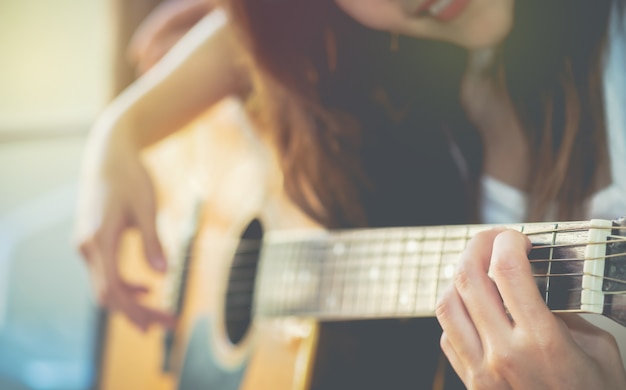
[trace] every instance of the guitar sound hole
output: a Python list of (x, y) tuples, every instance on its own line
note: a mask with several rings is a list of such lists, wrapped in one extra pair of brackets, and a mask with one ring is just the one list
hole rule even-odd
[(252, 307), (255, 278), (261, 245), (262, 235), (262, 228), (260, 222), (255, 219), (247, 227), (242, 236), (235, 253), (229, 275), (225, 309), (226, 332), (229, 339), (233, 344), (238, 344), (244, 337), (250, 325), (252, 316)]

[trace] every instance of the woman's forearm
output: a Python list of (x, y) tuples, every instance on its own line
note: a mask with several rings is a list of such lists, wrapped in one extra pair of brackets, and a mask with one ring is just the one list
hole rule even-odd
[(95, 138), (103, 137), (118, 140), (125, 140), (140, 148), (147, 146), (163, 138), (181, 128), (203, 111), (228, 95), (244, 93), (250, 86), (249, 78), (242, 61), (242, 55), (223, 11), (217, 9), (205, 17), (184, 36), (161, 61), (122, 92), (104, 111), (94, 126)]

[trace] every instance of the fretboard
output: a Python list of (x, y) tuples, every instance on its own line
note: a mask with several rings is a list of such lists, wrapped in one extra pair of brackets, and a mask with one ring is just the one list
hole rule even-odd
[[(437, 300), (452, 281), (459, 255), (471, 237), (478, 232), (493, 227), (486, 225), (369, 229), (311, 233), (272, 233), (264, 239), (255, 297), (255, 316), (299, 316), (330, 320), (433, 316)], [(603, 271), (586, 265), (593, 242), (598, 241), (596, 252), (601, 253), (596, 260), (604, 262), (604, 243), (610, 232), (610, 221), (548, 223), (506, 226), (525, 233), (533, 243), (530, 258), (537, 285), (547, 305), (553, 310), (581, 311), (581, 304), (589, 294), (583, 290), (583, 285), (601, 285)], [(598, 304), (595, 298), (586, 303), (586, 311)], [(600, 239), (590, 237), (590, 232), (600, 232)], [(592, 222), (601, 226), (590, 226)]]

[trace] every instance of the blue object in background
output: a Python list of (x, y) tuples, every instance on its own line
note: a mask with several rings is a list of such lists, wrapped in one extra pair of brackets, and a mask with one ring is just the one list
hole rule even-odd
[(0, 143), (0, 390), (79, 390), (91, 388), (95, 376), (94, 359), (96, 310), (94, 306), (86, 267), (71, 244), (71, 239), (80, 157), (85, 136)]

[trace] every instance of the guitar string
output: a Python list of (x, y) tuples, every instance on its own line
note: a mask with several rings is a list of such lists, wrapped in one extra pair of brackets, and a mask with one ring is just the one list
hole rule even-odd
[[(237, 295), (250, 296), (245, 302), (251, 302), (254, 294), (254, 278), (249, 278), (244, 285), (236, 288), (231, 287), (227, 289), (227, 294), (230, 296)], [(564, 278), (568, 278), (572, 279), (577, 278), (581, 278), (586, 274), (582, 273), (569, 273), (565, 274), (533, 274), (534, 279), (549, 278), (553, 279)], [(452, 283), (451, 281), (444, 278), (431, 277), (431, 278), (415, 281), (415, 283), (431, 283), (435, 280), (445, 281)], [(276, 283), (275, 285), (283, 285), (283, 290), (288, 290), (295, 284), (293, 283), (289, 284), (282, 281), (275, 282), (271, 280), (269, 281)], [(606, 277), (599, 277), (595, 276), (603, 281), (608, 281), (620, 283), (624, 284), (624, 281), (619, 279)], [(604, 292), (604, 294), (618, 295), (625, 294), (626, 290), (620, 291), (612, 291)], [(397, 292), (398, 298), (404, 294), (401, 288), (398, 288)], [(549, 290), (542, 291), (542, 294), (552, 291), (560, 292), (562, 290)], [(569, 289), (566, 291), (584, 291), (580, 288), (578, 289)], [(341, 281), (342, 283), (346, 283), (349, 279), (344, 277)], [(432, 298), (434, 294), (429, 294), (428, 298)], [(368, 283), (369, 287), (375, 287), (370, 283)], [(415, 292), (418, 292), (418, 288), (414, 287)], [(416, 301), (421, 297), (415, 296)], [(342, 294), (342, 299), (347, 299), (343, 296)], [(352, 290), (356, 290), (356, 288), (352, 288)], [(300, 289), (301, 285), (298, 286)]]
[[(530, 250), (572, 247), (583, 246), (600, 244), (618, 243), (626, 242), (626, 237), (616, 236), (611, 237), (621, 237), (618, 239), (595, 241), (585, 241), (557, 244), (546, 244), (533, 246)], [(430, 237), (422, 237), (418, 239), (407, 237), (400, 241), (406, 243), (432, 243), (462, 241), (468, 241), (473, 236), (452, 236)], [(258, 250), (264, 246), (278, 246), (283, 243), (266, 243), (262, 239), (256, 240), (243, 240), (231, 239), (231, 243), (239, 243), (238, 247), (250, 251)], [(284, 244), (285, 245), (320, 244), (342, 243), (341, 241), (337, 242), (330, 240), (321, 241), (307, 240), (295, 240)], [(370, 237), (361, 241), (370, 243), (373, 239)], [(327, 249), (325, 247), (321, 249)]]
[[(360, 312), (352, 312), (340, 309), (336, 310), (306, 310), (266, 308), (254, 310), (251, 306), (249, 310), (242, 310), (231, 312), (226, 312), (228, 317), (227, 323), (249, 321), (253, 318), (260, 317), (283, 317), (287, 316), (306, 317), (313, 317), (322, 321), (331, 319), (334, 320), (355, 320), (369, 318), (413, 318), (434, 317), (434, 310), (417, 310), (413, 311), (407, 310), (401, 310), (377, 311), (367, 308)], [(572, 312), (581, 314), (588, 313), (575, 306), (553, 309), (552, 312)]]
[[(261, 315), (271, 312), (276, 316), (295, 315), (305, 316), (325, 313), (330, 314), (347, 319), (368, 315), (374, 315), (373, 310), (378, 313), (377, 317), (383, 317), (388, 318), (391, 316), (424, 317), (417, 314), (426, 313), (434, 316), (434, 307), (413, 307), (407, 306), (397, 307), (390, 309), (375, 306), (383, 306), (378, 301), (378, 305), (374, 304), (364, 304), (357, 308), (354, 307), (350, 308), (343, 307), (338, 302), (335, 307), (303, 306), (297, 306), (291, 302), (291, 307), (284, 307), (290, 303), (281, 303), (281, 307), (266, 305), (262, 307), (255, 307), (251, 305), (235, 307), (227, 307), (223, 310), (228, 317), (226, 321), (238, 318), (232, 318), (236, 316), (251, 318), (261, 313)], [(568, 311), (572, 312), (585, 313), (579, 305), (570, 304), (565, 306), (549, 309), (554, 312), (559, 312)], [(610, 303), (594, 305), (602, 308), (611, 307)]]
[[(238, 284), (243, 284), (243, 287), (239, 288), (231, 287), (229, 290), (230, 293), (237, 293), (251, 290), (247, 287), (253, 284), (257, 273), (255, 269), (249, 269), (244, 273), (248, 274), (244, 276), (240, 269), (236, 276), (230, 275), (228, 282), (232, 286)], [(582, 277), (586, 275), (592, 276), (601, 279), (602, 283), (606, 281), (625, 284), (626, 280), (604, 276), (600, 276), (582, 273), (571, 273), (567, 274), (561, 273), (549, 273), (537, 274), (537, 273), (532, 276), (538, 278), (551, 278), (568, 276), (573, 277)], [(417, 267), (407, 267), (404, 263), (398, 268), (391, 269), (400, 272), (404, 267), (404, 271), (411, 270), (417, 270), (428, 267), (436, 267), (440, 268), (440, 264), (416, 264)], [(547, 262), (566, 262), (580, 262), (586, 260), (582, 258), (576, 258), (574, 259), (530, 260), (535, 263)], [(360, 277), (354, 274), (364, 270), (362, 266), (355, 269), (353, 274), (348, 277), (345, 275), (339, 280), (342, 282)], [(418, 280), (417, 282), (425, 283), (434, 280), (442, 280), (442, 277), (436, 277), (431, 280)], [(325, 270), (324, 274), (336, 274), (336, 269)], [(608, 255), (598, 258), (616, 257), (624, 254), (619, 253), (617, 254)], [(185, 283), (172, 283), (184, 288)], [(390, 274), (388, 266), (384, 271)], [(592, 258), (587, 258), (587, 260), (595, 260)]]
[[(232, 268), (248, 266), (248, 263), (256, 263), (260, 260), (257, 256), (250, 258), (244, 255), (256, 253), (263, 246), (260, 240), (256, 248), (250, 248), (245, 251), (235, 251), (233, 258), (236, 260), (232, 262)], [(422, 256), (441, 255), (445, 256), (462, 254), (462, 250), (432, 251), (422, 252), (412, 251), (408, 252), (400, 250), (398, 251), (383, 251), (381, 257), (390, 256), (408, 256), (417, 255)], [(536, 251), (541, 249), (570, 248), (591, 245), (599, 245), (626, 242), (626, 237), (625, 239), (588, 242), (548, 245), (536, 246), (531, 248), (530, 252)], [(613, 254), (601, 256), (593, 257), (561, 258), (553, 259), (528, 259), (532, 263), (569, 262), (595, 260), (601, 260), (626, 255), (626, 252), (618, 252)], [(199, 257), (192, 253), (181, 258), (180, 263), (195, 259)], [(178, 271), (187, 268), (200, 268), (204, 267), (195, 264), (191, 264), (183, 267), (177, 267)], [(328, 252), (331, 246), (317, 249), (320, 251)], [(374, 257), (375, 255), (368, 255), (366, 251), (362, 254), (366, 257)], [(210, 254), (203, 256), (209, 258)], [(245, 258), (236, 258), (239, 256)], [(451, 239), (456, 241), (456, 238)], [(437, 243), (437, 240), (432, 241)]]
[[(395, 307), (395, 311), (404, 313), (413, 306), (414, 312), (421, 311), (434, 311), (434, 305), (430, 304), (418, 308), (420, 302), (431, 302), (438, 296), (435, 294), (425, 294), (425, 296), (414, 296), (414, 305), (407, 304), (403, 305), (399, 304), (399, 300), (400, 296), (396, 294), (391, 294), (391, 299), (382, 295), (378, 296), (379, 303), (384, 302), (391, 302)], [(328, 310), (333, 308), (319, 303), (319, 291), (317, 294), (313, 293), (308, 295), (308, 300), (304, 299), (303, 302), (293, 302), (288, 298), (293, 298), (293, 295), (284, 300), (283, 294), (279, 295), (279, 305), (284, 306), (291, 306), (291, 310), (294, 311), (299, 307), (301, 312), (311, 312), (318, 311), (323, 309)], [(235, 312), (251, 308), (253, 299), (246, 299), (244, 304), (234, 305), (229, 305), (226, 309), (227, 312)], [(353, 294), (346, 296), (336, 297), (333, 301), (338, 308), (341, 308), (341, 302), (348, 302), (357, 300), (360, 296)], [(572, 303), (554, 308), (550, 310), (573, 310), (582, 311), (580, 303)], [(566, 290), (568, 293), (585, 291), (581, 288), (571, 288)], [(611, 303), (594, 304), (593, 306), (598, 306), (603, 308), (613, 306)], [(624, 294), (626, 291), (620, 291), (618, 292), (609, 292), (610, 295)], [(312, 302), (312, 297), (315, 301), (316, 305), (307, 305), (306, 302)], [(369, 303), (365, 303), (358, 306), (371, 306)], [(554, 302), (546, 302), (548, 305), (552, 303), (554, 306)], [(353, 305), (352, 310), (358, 310)], [(387, 303), (382, 306), (389, 306)], [(273, 307), (278, 305), (274, 303)]]
[[(530, 232), (523, 232), (527, 236), (540, 235), (554, 233), (575, 232), (583, 232), (592, 229), (609, 229), (605, 227), (591, 225), (588, 227), (575, 227), (577, 228), (566, 227)], [(559, 247), (578, 246), (582, 246), (592, 244), (601, 244), (622, 242), (626, 241), (626, 236), (622, 238), (608, 241), (571, 243), (563, 244), (556, 246), (550, 244), (548, 245), (536, 246), (531, 249), (539, 249), (547, 249)], [(462, 236), (444, 236), (438, 237), (434, 236), (424, 237), (426, 236), (418, 237), (418, 242), (423, 242), (443, 240), (453, 241), (458, 240), (463, 240), (468, 241), (473, 236), (465, 235)], [(235, 239), (234, 238), (229, 240), (234, 243), (239, 243), (239, 249), (246, 243), (250, 251), (257, 250), (262, 247), (263, 240)], [(445, 230), (446, 227), (417, 227), (413, 228), (390, 228), (368, 229), (374, 232), (391, 231), (397, 229), (435, 229), (439, 228)], [(612, 226), (610, 230), (626, 230), (626, 226)], [(294, 241), (290, 244), (301, 243), (303, 242), (308, 243), (316, 242), (311, 240), (305, 241)], [(462, 225), (457, 226), (452, 225), (447, 228), (462, 229)], [(325, 237), (324, 244), (333, 241)], [(403, 237), (414, 241), (417, 237)], [(360, 232), (364, 229), (354, 229), (354, 232)], [(467, 225), (466, 228), (469, 229), (473, 225)], [(343, 232), (338, 235), (344, 235), (347, 233)], [(373, 238), (369, 237), (366, 239), (370, 240)], [(189, 256), (193, 257), (193, 254), (189, 254)]]
[[(516, 224), (510, 225), (455, 225), (439, 226), (393, 227), (353, 229), (340, 230), (336, 231), (331, 230), (326, 232), (327, 234), (320, 236), (325, 239), (334, 235), (337, 236), (363, 234), (368, 233), (373, 234), (389, 234), (392, 232), (409, 232), (413, 233), (422, 232), (424, 236), (438, 230), (443, 231), (453, 229), (453, 230), (466, 229), (474, 229), (476, 233), (498, 227), (509, 228), (519, 231), (524, 228), (530, 228), (535, 227), (531, 224), (526, 225)], [(532, 231), (524, 231), (524, 235), (531, 236), (555, 233), (576, 232), (586, 232), (590, 230), (626, 230), (626, 226), (613, 226), (609, 227), (596, 225), (581, 225), (583, 226), (567, 227), (569, 226)], [(286, 231), (284, 236), (292, 235), (292, 232)], [(278, 231), (277, 234), (280, 235), (284, 232)], [(536, 224), (543, 226), (551, 224)], [(302, 234), (306, 234), (305, 230)]]
[[(389, 251), (385, 252), (381, 255), (363, 253), (363, 257), (380, 258), (396, 256), (401, 257), (405, 257), (410, 256), (416, 258), (423, 256), (437, 256), (441, 255), (445, 256), (456, 255), (460, 255), (463, 251), (453, 250), (449, 250), (447, 251), (442, 251), (414, 252), (407, 254), (403, 251), (393, 252)], [(593, 257), (581, 257), (545, 259), (539, 259), (533, 258), (528, 260), (531, 263), (543, 263), (552, 262), (556, 263), (563, 262), (567, 262), (603, 260), (609, 258), (619, 257), (626, 255), (626, 252), (619, 252), (611, 254)], [(243, 267), (247, 266), (247, 263), (255, 263), (260, 260), (257, 258), (250, 258), (246, 257), (242, 259), (236, 259), (232, 264), (233, 268), (239, 266)], [(237, 252), (234, 257), (239, 256), (244, 256), (244, 254)], [(346, 258), (339, 258), (343, 260), (350, 261)], [(531, 252), (536, 250), (534, 247)], [(324, 257), (321, 254), (320, 257)]]
[[(230, 289), (226, 293), (232, 298), (238, 294), (241, 302), (241, 296), (243, 296), (243, 303), (236, 304), (230, 303), (228, 306), (230, 310), (244, 307), (248, 307), (252, 306), (254, 291), (251, 287), (247, 289), (239, 289), (237, 292)], [(548, 276), (550, 275), (534, 275), (535, 278), (548, 277), (552, 278), (567, 277), (579, 277), (583, 274), (559, 274)], [(416, 302), (426, 300), (432, 300), (438, 296), (435, 294), (429, 293), (424, 296), (417, 295), (413, 296)], [(390, 294), (393, 296), (395, 295), (395, 299), (392, 301), (397, 301), (404, 296), (408, 299), (412, 294), (404, 294), (401, 289), (399, 289)], [(356, 300), (362, 296), (353, 293), (346, 295), (341, 295), (340, 299), (345, 301)], [(281, 293), (288, 291), (290, 286), (284, 286), (283, 291), (279, 291), (281, 299), (281, 301), (288, 301), (289, 297)], [(604, 292), (604, 294), (615, 295), (621, 295), (626, 293), (626, 290), (622, 291), (614, 291)], [(571, 288), (564, 291), (571, 292), (583, 291), (586, 289), (580, 288)], [(581, 309), (579, 304), (576, 306), (568, 306), (569, 309)], [(562, 292), (563, 290), (558, 289), (553, 291)], [(416, 288), (413, 293), (419, 292)], [(422, 284), (427, 281), (421, 280)], [(549, 300), (546, 304), (551, 304)], [(332, 293), (329, 297), (334, 296)], [(359, 290), (354, 288), (351, 290)], [(542, 290), (542, 294), (546, 292)], [(302, 287), (300, 284), (298, 288)]]
[[(451, 241), (456, 240), (469, 240), (472, 236), (467, 235), (459, 236), (443, 236), (439, 237), (435, 236), (427, 236), (424, 235), (420, 237), (411, 237), (413, 236), (404, 237), (404, 239), (418, 240), (418, 242), (427, 242), (427, 240), (435, 241), (440, 240), (447, 240)], [(524, 234), (528, 236), (540, 235), (553, 233), (574, 232), (580, 232), (587, 231), (592, 228), (579, 227), (577, 228), (564, 228), (550, 229), (532, 232), (525, 232)], [(248, 242), (254, 243), (254, 245), (249, 245), (254, 249), (259, 249), (263, 240), (258, 240), (236, 239), (228, 239), (233, 243), (244, 244)], [(376, 233), (392, 231), (396, 229), (396, 228), (382, 228), (378, 229), (372, 229), (369, 231), (378, 232)], [(317, 241), (310, 239), (305, 241), (295, 240), (290, 243), (303, 242), (312, 243)], [(321, 242), (326, 243), (332, 241), (332, 237), (325, 237)], [(416, 227), (418, 228), (397, 228), (398, 229), (429, 229), (427, 228)], [(588, 243), (572, 243), (569, 245), (585, 245)], [(626, 227), (615, 227), (612, 229), (626, 229)], [(354, 232), (361, 232), (364, 230), (355, 229)], [(339, 236), (347, 234), (344, 232), (338, 234)], [(371, 240), (373, 237), (367, 237), (367, 240)], [(549, 248), (549, 246), (544, 246), (544, 248)], [(454, 225), (451, 227), (457, 229)], [(471, 227), (467, 226), (467, 230)], [(614, 243), (620, 240), (615, 240)]]
[[(423, 239), (470, 239), (472, 235), (452, 236), (439, 236), (428, 235), (428, 233), (440, 230), (452, 229), (456, 230), (463, 229), (481, 229), (474, 232), (476, 233), (483, 231), (489, 230), (489, 227), (481, 228), (482, 225), (448, 225), (450, 226), (416, 227), (382, 228), (360, 229), (351, 229), (339, 231), (328, 231), (328, 234), (322, 235), (320, 240), (327, 241), (334, 236), (339, 237), (352, 234), (356, 235), (368, 232), (372, 234), (366, 238), (372, 240), (372, 236), (377, 234), (386, 235), (390, 235), (390, 232), (405, 232), (414, 233), (419, 232), (424, 233), (418, 238)], [(608, 227), (589, 225), (590, 226), (566, 227), (561, 227), (550, 229), (546, 229), (535, 231), (524, 231), (523, 235), (530, 236), (543, 235), (557, 233), (566, 233), (587, 232), (594, 229), (605, 230), (626, 230), (626, 226), (616, 226)], [(233, 238), (230, 241), (237, 242), (245, 242), (247, 241), (254, 242), (263, 240), (257, 240)], [(283, 232), (279, 231), (273, 233), (279, 235), (283, 233), (290, 236), (292, 232), (288, 231)], [(516, 225), (521, 229), (525, 227), (533, 227), (529, 225), (526, 226)], [(307, 240), (314, 241), (309, 236)], [(497, 227), (497, 225), (488, 225), (492, 227)], [(503, 228), (508, 225), (502, 225)], [(519, 229), (512, 229), (519, 231)]]
[[(596, 241), (584, 241), (567, 243), (538, 245), (533, 246), (530, 250), (543, 249), (560, 248), (601, 244), (626, 242), (626, 237), (608, 235), (614, 237), (620, 237), (612, 240)], [(423, 243), (432, 243), (460, 241), (468, 241), (473, 236), (464, 235), (462, 236), (421, 237), (404, 237), (403, 242), (408, 243), (414, 242)], [(263, 240), (244, 240), (232, 239), (231, 242), (235, 244), (239, 243), (239, 247), (250, 251), (259, 249), (265, 245)], [(333, 243), (332, 239), (324, 240), (297, 240), (286, 242), (283, 244), (287, 245), (310, 244), (326, 244)], [(525, 233), (528, 236), (548, 233)], [(369, 237), (361, 242), (369, 242), (373, 239)], [(281, 245), (282, 243), (274, 243), (270, 242), (269, 245)], [(187, 255), (193, 257), (194, 252)], [(381, 240), (380, 242), (385, 242)]]
[[(544, 278), (550, 278), (554, 279), (563, 278), (581, 278), (586, 275), (590, 275), (583, 272), (571, 272), (573, 273), (551, 274), (546, 273), (538, 274), (533, 274), (533, 277), (537, 279)], [(247, 288), (231, 289), (227, 289), (227, 293), (231, 295), (246, 294), (252, 295), (253, 289), (253, 283), (248, 283)], [(282, 285), (284, 290), (287, 290), (291, 287), (296, 286), (301, 289), (303, 283), (298, 283), (295, 277), (292, 283), (285, 282), (281, 277), (277, 283), (273, 278), (268, 281), (275, 282), (275, 285)], [(415, 281), (415, 283), (422, 283), (431, 284), (434, 280), (453, 282), (446, 278), (437, 277), (433, 275), (433, 276), (420, 280)], [(623, 284), (626, 281), (615, 278), (595, 276), (603, 281), (609, 281)], [(622, 294), (626, 294), (626, 289), (625, 290), (602, 292), (605, 294), (617, 295)], [(578, 288), (570, 288), (565, 291), (571, 292), (576, 291), (584, 291), (590, 289)], [(403, 289), (398, 288), (397, 291), (398, 296), (402, 295), (401, 290)], [(428, 297), (431, 298), (437, 294), (428, 293)], [(343, 277), (342, 281), (353, 279)], [(251, 282), (253, 278), (246, 280)], [(373, 287), (370, 282), (369, 287)], [(562, 291), (557, 289), (557, 292)]]
[[(360, 317), (379, 313), (375, 316), (388, 318), (393, 316), (400, 317), (425, 317), (420, 313), (427, 313), (431, 316), (434, 316), (434, 307), (428, 307), (412, 308), (408, 307), (392, 310), (386, 310), (375, 305), (365, 305), (361, 308), (343, 308), (338, 303), (336, 308), (304, 307), (279, 308), (265, 306), (261, 308), (256, 308), (252, 305), (236, 308), (225, 308), (224, 312), (228, 316), (226, 320), (243, 320), (243, 317), (251, 318), (257, 315), (261, 315), (271, 313), (275, 316), (286, 316), (290, 315), (311, 316), (319, 315), (325, 313), (328, 315), (332, 314), (345, 319)], [(561, 312), (565, 311), (581, 313), (589, 313), (580, 309), (580, 305), (568, 305), (550, 310), (554, 312)], [(612, 306), (610, 304), (597, 305), (603, 308)]]
[[(475, 233), (482, 231), (486, 231), (492, 228), (496, 228), (501, 227), (519, 231), (523, 228), (531, 228), (541, 226), (552, 225), (549, 223), (539, 223), (534, 226), (531, 224), (524, 225), (520, 224), (500, 225), (457, 225), (437, 226), (393, 227), (371, 228), (360, 228), (340, 230), (328, 230), (320, 237), (327, 238), (334, 235), (339, 236), (355, 234), (363, 234), (368, 233), (373, 234), (382, 234), (394, 232), (409, 232), (413, 233), (420, 232), (427, 234), (435, 231), (467, 229), (474, 229)], [(544, 228), (543, 230), (529, 231), (524, 231), (524, 235), (536, 235), (567, 232), (586, 232), (590, 230), (626, 230), (626, 226), (612, 226), (588, 225), (578, 222), (578, 226), (562, 226), (555, 228)], [(283, 233), (287, 236), (300, 234), (296, 229), (295, 231), (280, 231), (274, 232), (280, 235)], [(304, 229), (301, 234), (307, 234)]]

